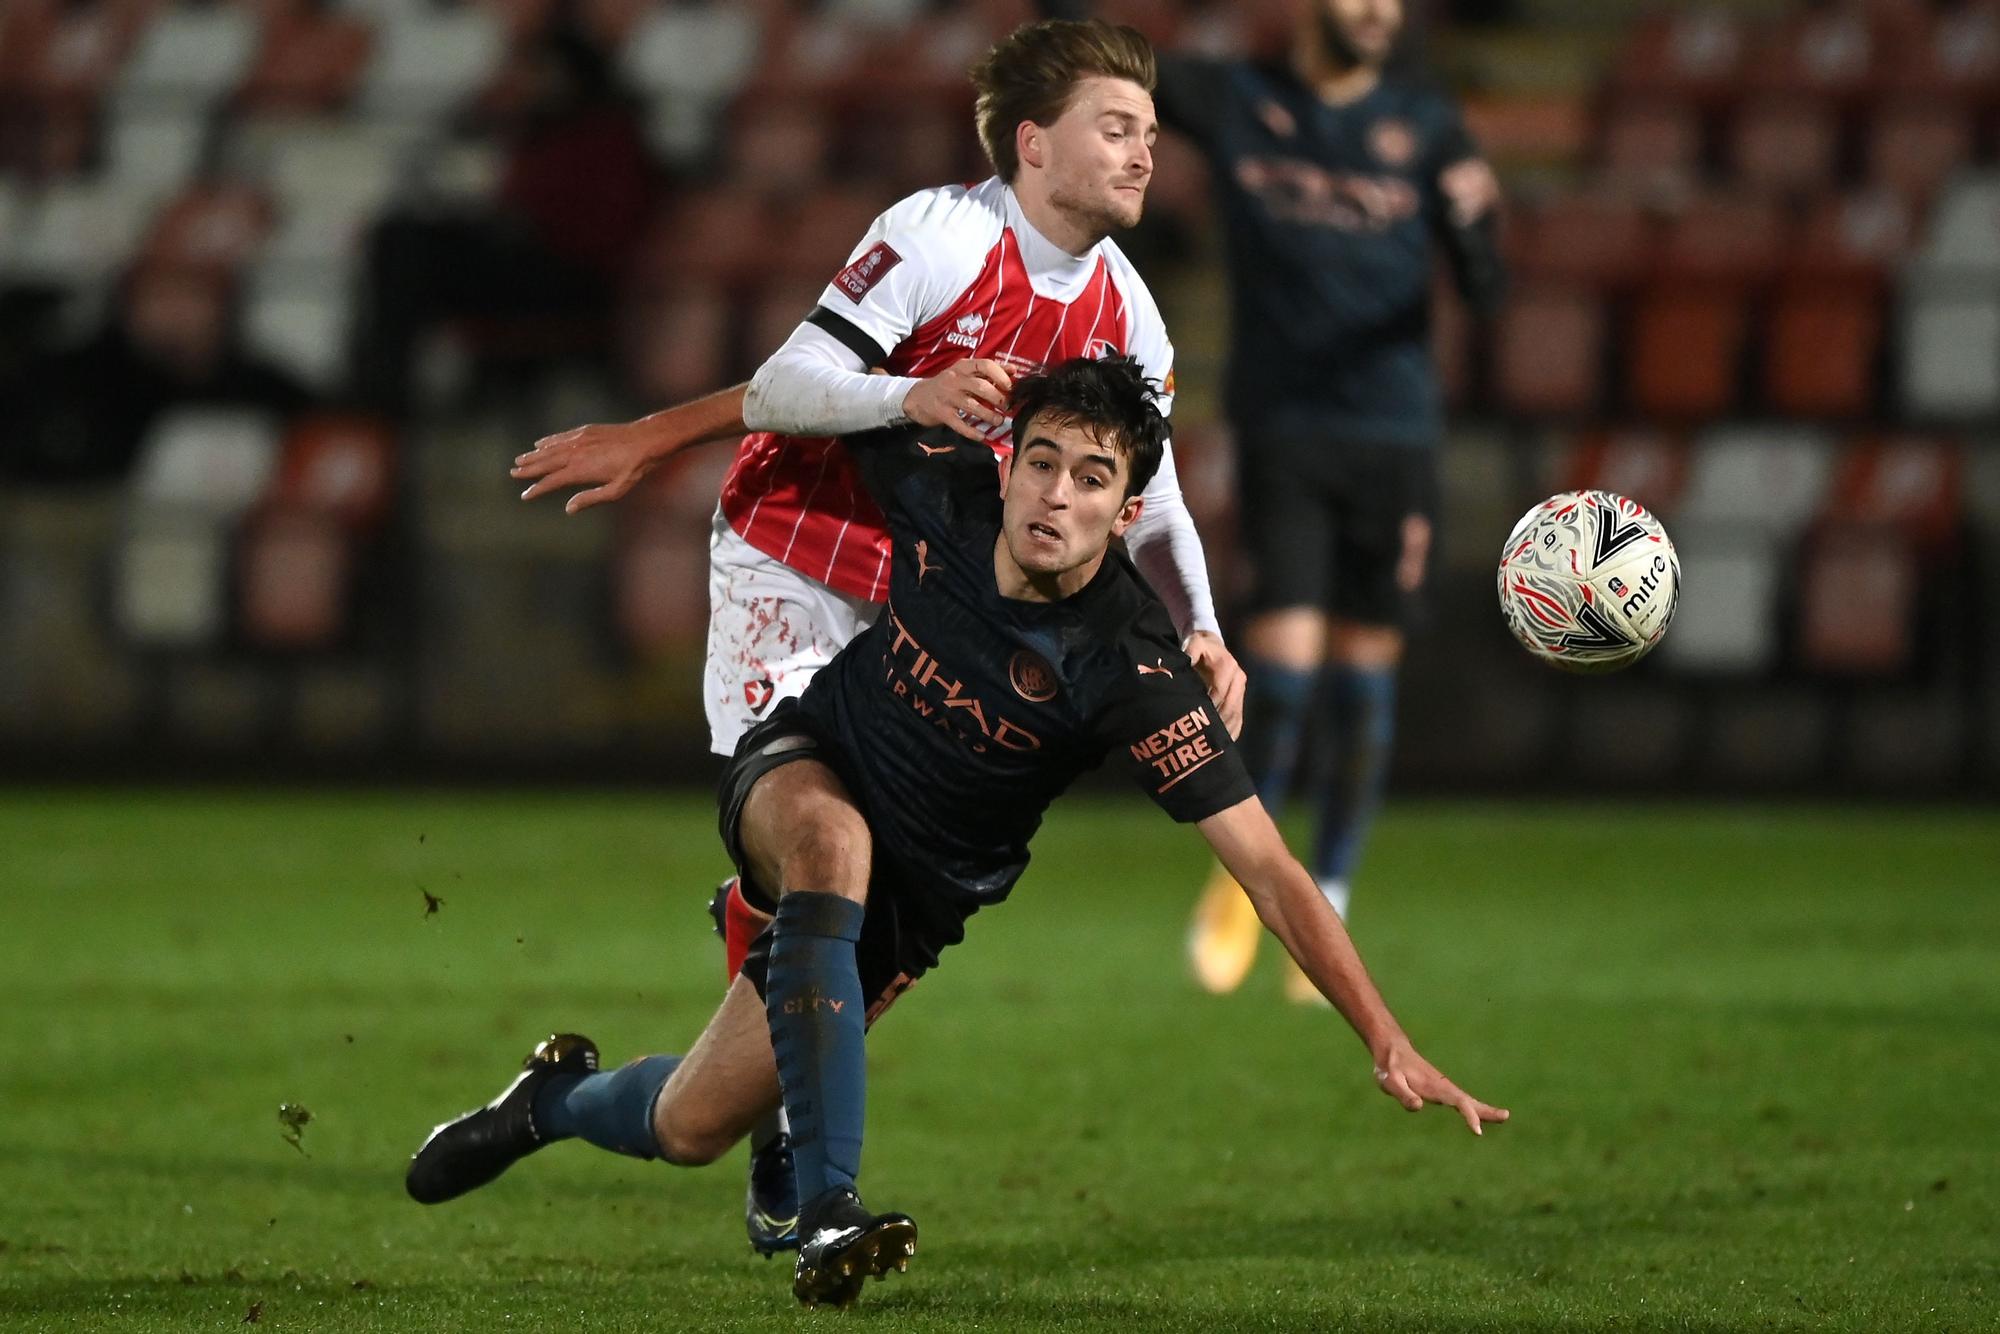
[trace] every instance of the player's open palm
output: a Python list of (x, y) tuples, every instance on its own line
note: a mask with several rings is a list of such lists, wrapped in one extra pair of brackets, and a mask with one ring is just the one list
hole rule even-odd
[(1012, 387), (1012, 376), (999, 362), (988, 359), (964, 359), (919, 382), (905, 395), (904, 413), (912, 422), (924, 426), (945, 426), (968, 439), (982, 440), (987, 437), (981, 427), (1000, 428), (1005, 424), (1007, 397)]
[(509, 473), (514, 479), (533, 481), (521, 497), (530, 501), (565, 487), (589, 487), (570, 498), (564, 509), (573, 515), (594, 505), (620, 499), (649, 472), (661, 453), (639, 423), (586, 425), (539, 439), (531, 451), (517, 456)]
[(1507, 1109), (1488, 1105), (1467, 1094), (1426, 1060), (1406, 1041), (1400, 1041), (1377, 1059), (1375, 1076), (1382, 1090), (1411, 1112), (1420, 1111), (1427, 1102), (1454, 1108), (1475, 1135), (1483, 1134), (1483, 1124), (1505, 1122), (1511, 1114)]

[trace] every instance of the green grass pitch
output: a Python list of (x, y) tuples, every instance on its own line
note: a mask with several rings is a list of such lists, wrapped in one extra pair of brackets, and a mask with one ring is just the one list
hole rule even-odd
[[(1205, 861), (1197, 838), (1138, 803), (1086, 796), (1053, 811), (1026, 881), (872, 1037), (866, 1189), (921, 1222), (922, 1253), (847, 1315), (795, 1310), (786, 1266), (750, 1256), (741, 1231), (742, 1155), (689, 1172), (560, 1145), (464, 1200), (425, 1210), (402, 1195), (402, 1163), (433, 1122), (489, 1097), (533, 1040), (556, 1026), (592, 1033), (611, 1061), (686, 1044), (719, 997), (720, 954), (700, 907), (722, 865), (709, 804), (695, 796), (8, 794), (0, 808), (0, 1327), (393, 1330), (834, 1328), (918, 1330), (1996, 1329), (2000, 1315), (2000, 819), (1983, 812), (1397, 804), (1382, 822), (1357, 899), (1357, 941), (1420, 1048), (1478, 1095), (1512, 1106), (1515, 1121), (1477, 1141), (1446, 1111), (1409, 1117), (1376, 1091), (1364, 1053), (1333, 1015), (1284, 1006), (1271, 947), (1242, 994), (1207, 999), (1183, 980), (1180, 933)], [(282, 1137), (281, 1103), (312, 1111), (297, 1149)]]

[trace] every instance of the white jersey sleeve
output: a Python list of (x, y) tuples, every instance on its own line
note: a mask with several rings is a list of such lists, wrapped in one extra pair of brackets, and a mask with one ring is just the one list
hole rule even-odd
[(990, 202), (988, 188), (945, 187), (917, 192), (878, 217), (822, 293), (818, 308), (755, 373), (746, 392), (744, 419), (749, 429), (801, 435), (838, 435), (901, 422), (903, 404), (916, 379), (870, 375), (915, 329), (950, 306), (977, 277), (986, 254), (1004, 224)]
[[(1125, 536), (1131, 558), (1165, 604), (1182, 638), (1201, 630), (1221, 636), (1202, 543), (1180, 489), (1170, 442), (1156, 474), (1141, 494), (1145, 502), (1140, 515)], [(1148, 289), (1120, 251), (1106, 243), (1107, 261), (1113, 264), (1116, 281), (1129, 304), (1130, 322), (1126, 348), (1160, 390), (1161, 413), (1171, 415), (1174, 395), (1173, 349), (1157, 306)]]

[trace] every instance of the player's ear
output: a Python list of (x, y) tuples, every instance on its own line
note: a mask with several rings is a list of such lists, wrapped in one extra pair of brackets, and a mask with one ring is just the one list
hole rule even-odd
[(1007, 493), (1014, 453), (1010, 451), (998, 457), (1000, 495), (1004, 498)]
[(1016, 152), (1019, 163), (1040, 169), (1047, 165), (1045, 156), (1046, 135), (1042, 127), (1031, 120), (1024, 119), (1016, 126)]
[(1112, 537), (1122, 537), (1139, 516), (1142, 511), (1144, 502), (1142, 495), (1135, 494), (1127, 498), (1112, 526), (1111, 533)]

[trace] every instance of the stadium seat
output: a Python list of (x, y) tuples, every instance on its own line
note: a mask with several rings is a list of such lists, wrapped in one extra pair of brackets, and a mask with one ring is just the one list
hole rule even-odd
[(1734, 90), (1749, 42), (1740, 19), (1722, 10), (1702, 8), (1648, 17), (1635, 24), (1614, 65), (1614, 83), (1622, 89), (1705, 103), (1723, 100)]
[(1605, 178), (1632, 188), (1654, 190), (1678, 188), (1690, 182), (1699, 174), (1702, 150), (1701, 120), (1691, 105), (1650, 100), (1623, 103), (1612, 108), (1604, 118), (1600, 139), (1600, 159)]
[(1932, 275), (1917, 275), (1905, 284), (1905, 299), (1901, 317), (1899, 386), (1903, 408), (1921, 421), (1974, 421), (2000, 412), (2000, 293), (1991, 282), (1968, 286), (1949, 269)]
[(275, 9), (266, 19), (255, 57), (234, 101), (239, 110), (252, 113), (299, 113), (331, 111), (347, 104), (356, 92), (373, 51), (374, 35), (369, 25), (350, 15), (308, 6)]
[(759, 53), (759, 31), (755, 18), (735, 5), (654, 7), (638, 21), (621, 50), (621, 65), (626, 78), (636, 89), (657, 99), (689, 99), (710, 107), (735, 93), (752, 71)]
[(1965, 505), (1965, 450), (1955, 441), (1936, 437), (1896, 434), (1877, 440), (1865, 440), (1849, 450), (1842, 460), (1824, 516), (1830, 525), (1893, 530), (1907, 538), (1922, 554), (1946, 550), (1960, 535)]
[(1912, 660), (1918, 568), (1907, 539), (1891, 529), (1843, 527), (1830, 530), (1807, 547), (1799, 575), (1799, 644), (1801, 664), (1811, 671), (1864, 676), (1900, 676)]
[(138, 515), (117, 552), (112, 603), (113, 623), (123, 637), (135, 646), (160, 649), (190, 649), (219, 642), (227, 627), (225, 584), (228, 562), (226, 529), (202, 518), (165, 512)]
[(1670, 283), (1643, 295), (1633, 312), (1626, 389), (1634, 411), (1676, 419), (1709, 418), (1728, 413), (1737, 404), (1740, 367), (1748, 330), (1747, 298), (1731, 287), (1692, 287)]
[(778, 244), (783, 221), (766, 200), (743, 188), (723, 187), (682, 194), (656, 226), (636, 264), (641, 283), (649, 288), (668, 289), (704, 281), (728, 283), (762, 276), (772, 258), (784, 254)]
[(194, 177), (200, 164), (208, 132), (204, 116), (186, 111), (151, 111), (129, 104), (114, 110), (106, 135), (106, 173), (109, 178), (130, 186), (175, 190)]
[(237, 555), (237, 592), (240, 629), (246, 641), (257, 647), (279, 650), (323, 649), (332, 646), (344, 633), (354, 553), (350, 539), (331, 516), (309, 511), (278, 509), (259, 514), (246, 526)]
[(248, 281), (243, 316), (243, 339), (248, 350), (288, 370), (313, 389), (325, 395), (339, 389), (347, 369), (354, 285), (343, 272), (324, 273), (281, 261), (260, 265)]
[(329, 413), (302, 418), (286, 432), (280, 464), (265, 499), (275, 507), (327, 514), (352, 531), (366, 532), (380, 525), (391, 509), (396, 444), (389, 426), (379, 419), (359, 414)]
[(1787, 275), (1799, 279), (1883, 280), (1909, 255), (1914, 239), (1913, 211), (1907, 196), (1879, 187), (1847, 194), (1822, 197), (1808, 208), (1796, 238), (1786, 253)]
[(1671, 628), (1654, 655), (1664, 664), (1684, 672), (1737, 675), (1760, 674), (1776, 665), (1780, 648), (1778, 606), (1782, 562), (1774, 545), (1761, 541), (1746, 543), (1726, 530), (1682, 521), (1673, 533), (1681, 557), (1683, 592)]
[(1522, 282), (1502, 308), (1495, 327), (1494, 392), (1501, 410), (1533, 416), (1575, 416), (1594, 412), (1601, 394), (1605, 323), (1604, 304), (1584, 288), (1568, 283)]
[(142, 259), (175, 267), (208, 267), (231, 272), (249, 261), (269, 230), (272, 210), (268, 199), (255, 187), (240, 181), (198, 185), (178, 197), (157, 214), (139, 251)]
[(1517, 238), (1511, 247), (1522, 273), (1548, 279), (1565, 279), (1603, 289), (1624, 288), (1636, 279), (1649, 259), (1655, 233), (1652, 221), (1633, 199), (1619, 194), (1601, 192), (1558, 196), (1516, 218)]
[(1753, 288), (1771, 280), (1785, 257), (1788, 240), (1784, 216), (1768, 198), (1738, 193), (1700, 196), (1690, 201), (1668, 224), (1659, 259), (1659, 277), (1670, 284), (1696, 280)]
[(1947, 186), (1932, 212), (1919, 254), (1932, 267), (1991, 277), (2000, 276), (2000, 172), (1989, 170), (1960, 174)]
[(146, 20), (147, 4), (131, 3), (61, 4), (20, 0), (4, 9), (5, 26), (0, 32), (0, 90), (31, 104), (89, 110), (95, 107), (116, 78)]
[(1838, 124), (1830, 107), (1819, 101), (1803, 98), (1758, 99), (1742, 108), (1733, 119), (1728, 136), (1728, 160), (1736, 182), (1757, 191), (1800, 194), (1817, 192), (1830, 185), (1835, 178), (1839, 145)]
[(258, 42), (257, 26), (248, 6), (224, 5), (198, 6), (180, 5), (167, 8), (146, 26), (118, 79), (115, 96), (122, 105), (170, 102), (187, 111), (200, 112), (235, 89), (248, 72)]
[(878, 195), (851, 189), (828, 189), (805, 201), (788, 222), (769, 269), (800, 280), (811, 280), (816, 288), (826, 285), (857, 248), (883, 207), (884, 200)]
[(1930, 98), (1943, 97), (1967, 109), (1981, 102), (1991, 102), (2000, 83), (2000, 10), (1989, 4), (1965, 4), (1935, 13), (1927, 27), (1921, 26), (1909, 33), (1909, 40), (1899, 43), (1885, 81), (1898, 93)]
[(1971, 127), (1963, 111), (1940, 101), (1905, 101), (1877, 109), (1869, 125), (1865, 153), (1867, 178), (1915, 199), (1929, 200), (1954, 171), (1972, 159)]
[(1858, 417), (1870, 413), (1877, 400), (1876, 368), (1884, 331), (1883, 298), (1877, 286), (1868, 281), (1841, 285), (1818, 279), (1786, 286), (1774, 299), (1764, 338), (1763, 393), (1769, 407), (1780, 414), (1813, 417)]
[(101, 283), (109, 279), (134, 251), (163, 193), (157, 186), (108, 180), (60, 183), (46, 188), (26, 213), (13, 258), (16, 271), (45, 280), (69, 284)]
[(625, 360), (628, 377), (635, 392), (648, 401), (673, 402), (711, 391), (724, 382), (731, 366), (729, 309), (719, 292), (711, 288), (687, 287), (675, 294), (638, 309), (632, 322)]
[(1842, 101), (1858, 98), (1869, 90), (1876, 70), (1879, 44), (1868, 15), (1854, 7), (1830, 6), (1809, 8), (1782, 21), (1757, 48), (1746, 68), (1752, 84), (1767, 93), (1823, 96)]
[(505, 35), (499, 19), (488, 10), (467, 6), (445, 11), (398, 8), (377, 28), (374, 58), (366, 73), (359, 100), (368, 113), (436, 120), (471, 100), (493, 76), (505, 51)]
[(745, 350), (750, 363), (759, 363), (784, 343), (816, 305), (825, 283), (802, 277), (772, 284), (759, 293), (750, 310), (745, 339)]
[(827, 174), (832, 157), (833, 127), (826, 106), (808, 99), (793, 98), (780, 101), (746, 100), (731, 116), (725, 170), (732, 182), (767, 195), (807, 192)]
[(1686, 483), (1690, 453), (1685, 440), (1677, 434), (1658, 430), (1625, 428), (1608, 432), (1594, 432), (1581, 437), (1550, 483), (1550, 490), (1602, 489), (1633, 499), (1664, 519), (1675, 514)]
[(267, 414), (249, 409), (177, 408), (162, 415), (146, 434), (136, 466), (133, 493), (139, 507), (226, 519), (240, 514), (265, 493), (277, 462), (278, 426)]
[(1692, 522), (1711, 525), (1763, 543), (1779, 544), (1792, 539), (1821, 512), (1833, 476), (1833, 440), (1823, 431), (1809, 427), (1727, 426), (1708, 431), (1696, 440), (1678, 513)]
[(628, 524), (615, 553), (612, 573), (616, 622), (627, 647), (645, 658), (672, 651), (698, 652), (707, 632), (708, 531), (682, 517), (647, 511)]

